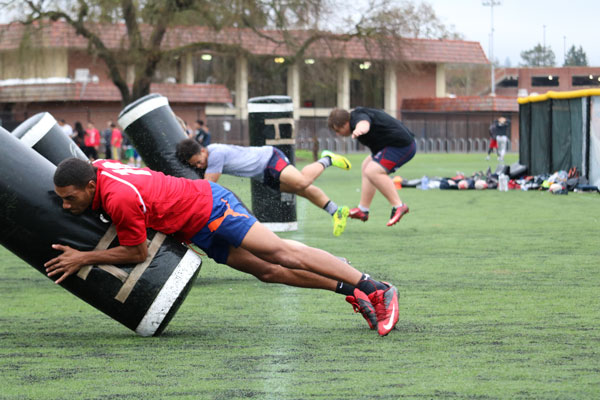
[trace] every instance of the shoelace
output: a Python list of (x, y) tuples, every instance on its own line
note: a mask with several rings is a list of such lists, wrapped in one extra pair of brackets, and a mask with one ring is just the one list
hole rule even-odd
[(355, 313), (360, 313), (364, 315), (363, 311), (365, 308), (367, 312), (370, 310), (366, 309), (368, 307), (361, 307), (359, 302), (358, 302), (355, 297), (354, 300), (351, 302), (350, 303), (352, 306)]
[[(346, 300), (351, 304), (355, 313), (357, 313), (361, 312), (361, 309), (359, 304), (355, 297), (351, 296), (347, 296)], [(349, 299), (352, 299), (350, 302)]]
[[(383, 295), (378, 293), (380, 291), (378, 290), (373, 297), (373, 300), (371, 300), (372, 305), (373, 304), (377, 318), (378, 321), (383, 321), (386, 317), (387, 316), (386, 309), (384, 303)], [(375, 300), (375, 303), (372, 301)]]

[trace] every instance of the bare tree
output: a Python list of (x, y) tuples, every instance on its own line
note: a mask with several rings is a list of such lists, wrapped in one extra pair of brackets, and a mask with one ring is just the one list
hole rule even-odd
[[(205, 50), (238, 54), (246, 52), (240, 40), (236, 40), (233, 33), (228, 36), (228, 40), (168, 40), (164, 40), (175, 30), (185, 35), (187, 26), (204, 26), (215, 32), (235, 28), (238, 32), (249, 31), (261, 38), (285, 45), (293, 54), (292, 59), (303, 56), (312, 44), (320, 41), (329, 45), (332, 53), (340, 49), (331, 43), (363, 38), (380, 47), (379, 53), (398, 58), (399, 52), (382, 51), (385, 47), (402, 43), (402, 36), (446, 37), (450, 33), (439, 23), (430, 5), (416, 6), (407, 1), (401, 6), (391, 6), (390, 0), (367, 0), (363, 11), (348, 17), (347, 6), (335, 2), (339, 0), (88, 0), (0, 0), (0, 12), (10, 12), (18, 17), (18, 21), (34, 30), (49, 21), (63, 21), (73, 28), (76, 34), (87, 40), (89, 52), (103, 61), (106, 65), (110, 78), (120, 92), (123, 105), (127, 104), (149, 93), (151, 83), (161, 62), (174, 59), (184, 54)], [(103, 29), (117, 30), (122, 28), (119, 46), (110, 45), (104, 38)], [(133, 85), (129, 86), (126, 79), (128, 67), (135, 70)], [(331, 23), (334, 16), (342, 16), (338, 23)]]

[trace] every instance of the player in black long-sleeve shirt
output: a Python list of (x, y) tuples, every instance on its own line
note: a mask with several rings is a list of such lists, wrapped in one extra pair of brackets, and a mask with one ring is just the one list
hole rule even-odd
[(392, 180), (388, 175), (413, 158), (416, 152), (416, 145), (413, 133), (401, 122), (381, 110), (362, 107), (358, 107), (350, 112), (342, 109), (333, 109), (329, 116), (328, 125), (338, 136), (351, 136), (370, 149), (372, 153), (366, 157), (362, 164), (362, 182), (361, 199), (358, 207), (351, 210), (349, 216), (364, 221), (368, 219), (371, 202), (378, 189), (389, 202), (392, 207), (391, 217), (386, 226), (391, 226), (397, 223), (409, 210), (408, 206), (402, 202)]

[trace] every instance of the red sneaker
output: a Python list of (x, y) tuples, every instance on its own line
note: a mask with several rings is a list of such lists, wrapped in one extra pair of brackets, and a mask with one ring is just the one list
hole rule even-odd
[(389, 286), (384, 290), (377, 290), (369, 295), (368, 297), (371, 303), (374, 307), (377, 318), (377, 328), (380, 336), (385, 336), (394, 328), (399, 318), (398, 313), (398, 301), (397, 290), (394, 286), (387, 283), (388, 282), (382, 282)]
[(364, 212), (358, 208), (352, 208), (349, 213), (349, 217), (354, 219), (358, 219), (364, 222), (368, 220), (369, 216), (369, 212)]
[(368, 324), (370, 329), (373, 330), (377, 327), (377, 319), (375, 309), (368, 296), (363, 292), (358, 289), (354, 289), (354, 296), (347, 296), (346, 301), (352, 305), (355, 313), (360, 312)]
[(392, 218), (388, 221), (387, 226), (391, 226), (395, 224), (401, 219), (403, 215), (407, 214), (409, 211), (408, 205), (407, 207), (405, 203), (403, 205), (399, 207), (394, 207), (392, 210), (391, 217)]

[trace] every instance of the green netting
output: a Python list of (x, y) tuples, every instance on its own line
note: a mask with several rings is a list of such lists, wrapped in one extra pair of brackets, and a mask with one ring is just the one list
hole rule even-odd
[(568, 99), (549, 99), (544, 101), (521, 104), (519, 109), (520, 147), (519, 155), (521, 164), (526, 165), (530, 174), (535, 175), (554, 172), (560, 170), (567, 171), (574, 166), (584, 175), (584, 150), (586, 137), (587, 113), (588, 96)]
[(524, 104), (520, 104), (519, 109), (519, 163), (528, 167), (529, 171), (530, 164), (531, 138), (531, 103), (526, 103)]
[(552, 132), (551, 147), (550, 169), (544, 172), (549, 172), (561, 170), (568, 170), (571, 165), (571, 116), (569, 100), (551, 100), (551, 105), (552, 121), (551, 128)]
[(527, 166), (531, 175), (536, 175), (550, 172), (551, 160), (551, 147), (552, 145), (550, 128), (551, 124), (551, 116), (550, 111), (551, 105), (551, 101), (544, 101), (540, 102), (531, 103), (531, 150), (530, 165)]
[(571, 116), (571, 167), (577, 167), (580, 172), (583, 172), (583, 143), (585, 136), (585, 131), (586, 127), (585, 120), (585, 114), (587, 111), (586, 105), (588, 100), (587, 96), (582, 98), (571, 99), (569, 103)]

